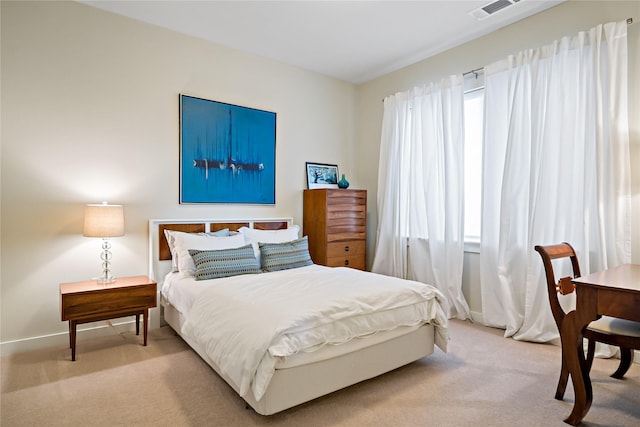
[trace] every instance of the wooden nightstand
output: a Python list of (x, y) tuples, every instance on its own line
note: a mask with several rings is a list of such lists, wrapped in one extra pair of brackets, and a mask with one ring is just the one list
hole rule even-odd
[(114, 283), (103, 284), (97, 283), (95, 280), (60, 284), (61, 321), (69, 321), (70, 346), (72, 351), (72, 361), (75, 361), (76, 339), (76, 328), (78, 324), (134, 315), (136, 316), (136, 335), (139, 335), (139, 325), (140, 315), (144, 315), (144, 345), (147, 346), (147, 336), (149, 316), (149, 308), (157, 307), (157, 284), (146, 276), (120, 277)]

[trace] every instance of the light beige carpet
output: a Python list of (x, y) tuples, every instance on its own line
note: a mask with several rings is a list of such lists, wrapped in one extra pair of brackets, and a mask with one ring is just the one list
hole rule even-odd
[[(438, 350), (431, 356), (384, 375), (272, 416), (265, 417), (245, 408), (244, 402), (168, 327), (150, 331), (148, 347), (141, 346), (141, 338), (129, 333), (94, 339), (78, 340), (77, 362), (71, 362), (69, 348), (56, 348), (3, 357), (1, 375), (1, 426), (359, 426), (567, 426), (562, 421), (572, 411), (573, 389), (569, 383), (564, 402), (553, 399), (560, 365), (560, 349), (556, 346), (521, 342), (503, 338), (503, 331), (454, 320), (451, 324), (449, 350), (446, 354)], [(587, 426), (640, 426), (640, 365), (634, 364), (623, 381), (608, 377), (617, 367), (617, 360), (596, 359), (592, 372), (594, 403), (583, 424)]]

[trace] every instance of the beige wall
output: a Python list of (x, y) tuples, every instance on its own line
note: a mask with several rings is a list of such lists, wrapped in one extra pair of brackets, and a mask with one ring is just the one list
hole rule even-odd
[[(361, 165), (378, 165), (380, 130), (383, 110), (382, 99), (387, 96), (432, 81), (439, 81), (442, 77), (479, 68), (524, 49), (542, 46), (562, 37), (589, 29), (599, 24), (633, 18), (634, 23), (628, 27), (629, 61), (629, 94), (632, 183), (632, 261), (640, 264), (640, 1), (569, 1), (524, 20), (520, 21), (495, 32), (398, 71), (360, 85), (357, 94), (357, 148), (360, 158), (359, 180), (369, 191), (369, 235), (374, 237), (377, 226), (376, 205), (377, 167), (365, 168)], [(478, 254), (467, 252), (464, 267), (463, 290), (475, 317), (480, 318), (481, 310)], [(368, 243), (369, 254), (373, 255), (375, 239), (371, 238)]]
[[(125, 204), (126, 236), (113, 240), (113, 272), (120, 276), (148, 273), (147, 221), (152, 218), (222, 217), (226, 218), (291, 216), (301, 224), (305, 161), (337, 163), (355, 188), (369, 189), (369, 254), (375, 244), (377, 171), (383, 97), (455, 73), (477, 68), (526, 48), (538, 46), (598, 24), (633, 17), (637, 23), (629, 27), (633, 209), (633, 261), (640, 263), (640, 87), (639, 40), (640, 2), (568, 2), (465, 45), (360, 86), (353, 85), (175, 33), (75, 3), (61, 2), (0, 2), (0, 6), (1, 26), (1, 158), (0, 339), (3, 353), (48, 345), (66, 345), (66, 328), (59, 316), (58, 283), (95, 277), (99, 269), (99, 241), (81, 237), (83, 204), (105, 200)], [(178, 97), (181, 93), (277, 112), (277, 182), (275, 206), (218, 205), (195, 206), (178, 204)], [(474, 311), (479, 311), (478, 256), (469, 253), (465, 260), (464, 290)], [(84, 325), (94, 335), (101, 323)]]
[[(126, 236), (113, 239), (113, 271), (116, 276), (148, 273), (148, 220), (152, 218), (188, 218), (293, 217), (295, 223), (302, 223), (302, 191), (306, 186), (304, 161), (337, 163), (353, 184), (358, 187), (353, 154), (355, 88), (351, 84), (195, 39), (72, 2), (1, 2), (2, 81), (1, 226), (1, 340), (3, 353), (67, 341), (67, 325), (60, 320), (58, 286), (62, 282), (85, 280), (100, 274), (100, 241), (81, 236), (83, 204), (105, 200), (125, 205)], [(179, 205), (178, 200), (178, 147), (179, 130), (178, 97), (179, 93), (277, 112), (277, 169), (275, 206), (221, 205)], [(88, 329), (104, 323), (84, 325)]]

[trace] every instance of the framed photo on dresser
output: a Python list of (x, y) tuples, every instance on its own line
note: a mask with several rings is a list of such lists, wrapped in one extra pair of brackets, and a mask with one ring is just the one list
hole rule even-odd
[(338, 166), (333, 164), (306, 162), (307, 189), (326, 188), (338, 188)]

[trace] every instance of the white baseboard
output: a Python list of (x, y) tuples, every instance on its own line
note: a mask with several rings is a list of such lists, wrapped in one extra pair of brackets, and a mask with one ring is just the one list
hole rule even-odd
[[(471, 318), (471, 320), (475, 323), (482, 325), (484, 325), (483, 315), (482, 312), (472, 311), (470, 312)], [(634, 363), (640, 364), (640, 350), (636, 350), (634, 354)], [(559, 337), (557, 340), (552, 343), (553, 344), (558, 346), (562, 345), (560, 343)]]
[(479, 324), (484, 325), (484, 321), (482, 312), (472, 311), (470, 311), (471, 319), (474, 323), (478, 323)]
[[(69, 335), (67, 331), (57, 333), (8, 341), (0, 342), (0, 356), (4, 356), (22, 352), (69, 345)], [(135, 332), (135, 320), (131, 317), (124, 317), (110, 320), (111, 326), (108, 325), (107, 321), (88, 323), (79, 325), (77, 329), (77, 340), (111, 335), (128, 332)], [(159, 328), (161, 325), (160, 320), (161, 314), (159, 305), (149, 310), (149, 323), (148, 330)], [(140, 323), (141, 333), (142, 333), (144, 319), (140, 319)]]
[[(12, 354), (41, 349), (58, 347), (69, 346), (69, 335), (67, 331), (53, 334), (3, 342), (0, 343), (0, 356), (6, 356)], [(98, 322), (91, 324), (92, 326), (83, 329), (77, 328), (77, 341), (95, 337), (99, 337), (129, 332), (135, 332), (135, 320), (117, 321), (113, 320), (110, 327), (105, 321), (98, 325)], [(151, 321), (149, 330), (153, 327)], [(140, 327), (142, 330), (142, 323)]]

